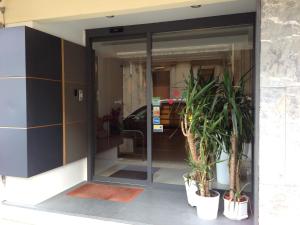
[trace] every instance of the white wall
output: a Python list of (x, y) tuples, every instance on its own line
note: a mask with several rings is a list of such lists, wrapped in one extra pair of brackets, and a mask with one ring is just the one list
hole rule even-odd
[(45, 200), (50, 198), (59, 193), (77, 184), (87, 180), (87, 159), (85, 158), (78, 161), (69, 164), (35, 176), (28, 178), (6, 177), (6, 184), (0, 183), (0, 200), (4, 200), (8, 202), (13, 203), (29, 205), (35, 205)]
[(125, 64), (123, 67), (123, 72), (122, 70), (123, 76), (123, 114), (124, 118), (125, 118), (139, 108), (146, 105), (146, 93), (147, 89), (146, 82), (146, 70), (145, 63), (143, 62), (134, 62), (136, 63)]

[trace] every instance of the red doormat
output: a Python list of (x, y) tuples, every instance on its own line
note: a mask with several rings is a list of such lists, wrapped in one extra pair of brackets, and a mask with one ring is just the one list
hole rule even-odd
[(85, 184), (66, 194), (74, 197), (94, 199), (105, 200), (106, 200), (118, 202), (130, 202), (135, 199), (138, 195), (144, 191), (144, 189), (140, 188), (134, 188), (117, 186), (100, 184)]

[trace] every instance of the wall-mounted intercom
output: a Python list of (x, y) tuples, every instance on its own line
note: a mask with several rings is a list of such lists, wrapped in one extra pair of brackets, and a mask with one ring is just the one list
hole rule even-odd
[(74, 96), (77, 98), (75, 99), (79, 102), (82, 102), (84, 97), (84, 94), (82, 89), (75, 89), (74, 92)]

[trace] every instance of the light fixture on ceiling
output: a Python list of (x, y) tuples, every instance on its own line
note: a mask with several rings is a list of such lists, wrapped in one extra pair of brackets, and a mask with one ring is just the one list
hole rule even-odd
[(106, 18), (111, 19), (115, 17), (114, 15), (108, 15), (110, 16), (106, 16)]
[(199, 8), (203, 7), (202, 6), (201, 4), (197, 4), (189, 6), (194, 9)]
[(161, 70), (166, 68), (163, 66), (156, 66), (158, 67), (154, 67), (153, 70)]

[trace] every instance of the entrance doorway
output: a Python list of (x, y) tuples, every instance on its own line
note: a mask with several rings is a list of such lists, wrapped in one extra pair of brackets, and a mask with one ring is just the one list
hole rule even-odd
[[(189, 76), (191, 69), (203, 79), (214, 77), (222, 78), (223, 71), (229, 71), (236, 82), (242, 75), (249, 71), (249, 78), (246, 84), (246, 88), (249, 98), (253, 97), (253, 48), (253, 21), (241, 24), (234, 24), (239, 21), (231, 21), (231, 26), (220, 26), (216, 24), (210, 28), (198, 26), (193, 22), (189, 29), (182, 28), (175, 28), (171, 31), (166, 28), (169, 26), (159, 26), (157, 31), (154, 26), (134, 26), (127, 29), (123, 28), (100, 29), (97, 37), (91, 43), (91, 49), (95, 51), (97, 70), (95, 76), (95, 88), (94, 92), (95, 100), (95, 145), (92, 153), (91, 174), (92, 180), (145, 185), (155, 183), (171, 185), (184, 185), (182, 177), (188, 170), (186, 144), (180, 125), (180, 113), (184, 103), (185, 80)], [(252, 148), (248, 147), (241, 171), (244, 183), (252, 183)], [(228, 189), (228, 184), (217, 181), (217, 171), (213, 187), (219, 189)], [(246, 187), (251, 192), (251, 184)], [(148, 29), (153, 29), (152, 33)]]
[(97, 57), (97, 71), (96, 75), (97, 81), (96, 85), (97, 103), (96, 149), (95, 156), (95, 170), (94, 178), (107, 180), (124, 182), (145, 183), (148, 181), (147, 148), (147, 134), (152, 132), (147, 130), (147, 100), (146, 63), (145, 55), (146, 49), (146, 38), (127, 38), (123, 40), (114, 40), (94, 43), (93, 48)]

